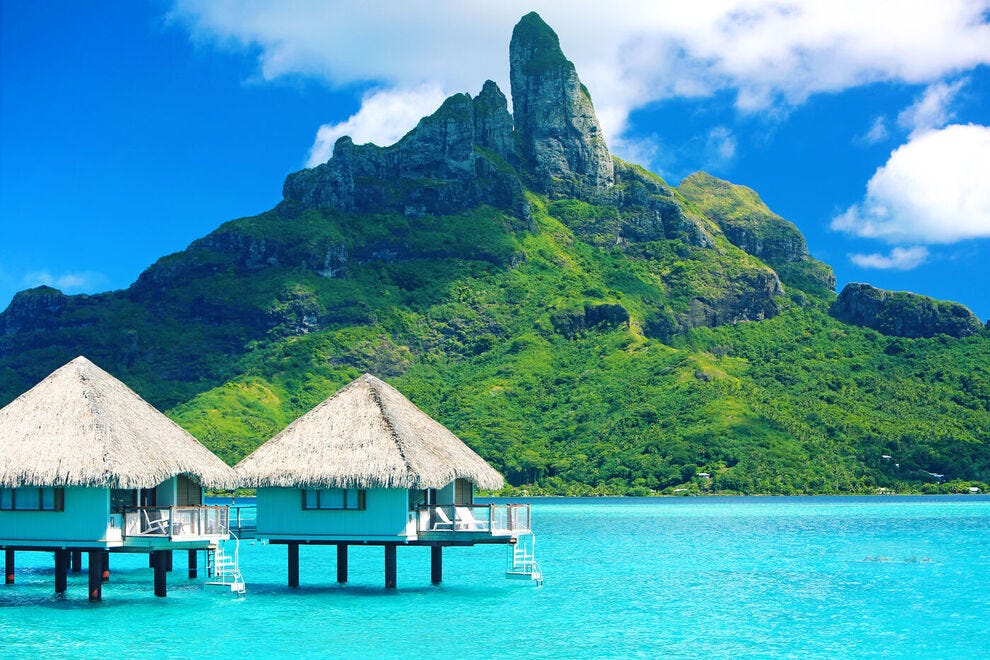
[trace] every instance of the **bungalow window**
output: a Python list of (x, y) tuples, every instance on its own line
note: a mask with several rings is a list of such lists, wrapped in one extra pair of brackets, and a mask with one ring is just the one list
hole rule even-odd
[(341, 489), (303, 490), (303, 509), (312, 510), (365, 510), (366, 491), (357, 489)]
[(58, 488), (18, 487), (20, 488), (0, 488), (0, 510), (51, 511), (64, 511), (64, 488)]

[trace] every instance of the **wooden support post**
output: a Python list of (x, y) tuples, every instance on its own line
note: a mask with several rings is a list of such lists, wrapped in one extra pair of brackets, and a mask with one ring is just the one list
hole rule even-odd
[(347, 582), (348, 578), (348, 548), (347, 544), (337, 544), (337, 561), (336, 565), (337, 571), (337, 582), (343, 584)]
[(443, 571), (442, 564), (442, 546), (438, 545), (431, 546), (431, 581), (433, 585), (439, 585), (442, 581), (442, 575)]
[(196, 579), (198, 572), (198, 550), (188, 550), (188, 579)]
[(88, 597), (90, 601), (102, 601), (102, 590), (103, 560), (105, 552), (101, 550), (88, 550)]
[(385, 551), (385, 589), (396, 589), (396, 564), (396, 553), (397, 545), (393, 543), (384, 545)]
[(14, 584), (15, 580), (15, 551), (9, 548), (5, 550), (5, 584)]
[(155, 564), (155, 558), (153, 552), (149, 552), (148, 567), (150, 568), (154, 568)]
[(68, 550), (58, 549), (54, 551), (55, 571), (55, 594), (63, 594), (67, 589)]
[(167, 551), (153, 551), (151, 554), (154, 566), (154, 595), (157, 597), (165, 597), (167, 593)]
[(101, 578), (103, 582), (109, 582), (110, 578), (110, 564), (109, 560), (110, 554), (108, 550), (102, 551), (101, 568), (102, 566)]
[(165, 557), (165, 566), (167, 572), (172, 572), (173, 568), (173, 550), (168, 550), (164, 551)]
[(287, 545), (288, 553), (288, 587), (299, 587), (299, 543), (290, 541)]
[(82, 568), (82, 550), (71, 550), (71, 571), (75, 573), (81, 572)]

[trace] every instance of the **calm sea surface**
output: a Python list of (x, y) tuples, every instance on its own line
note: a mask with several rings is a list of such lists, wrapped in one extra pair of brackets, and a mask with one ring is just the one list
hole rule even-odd
[(83, 657), (344, 657), (348, 658), (625, 657), (990, 657), (990, 496), (962, 497), (602, 499), (532, 499), (537, 554), (547, 581), (542, 588), (504, 578), (506, 549), (500, 545), (445, 549), (443, 586), (431, 587), (428, 548), (399, 548), (397, 591), (383, 590), (383, 549), (351, 547), (349, 585), (336, 586), (334, 547), (301, 547), (301, 588), (286, 588), (286, 547), (241, 542), (241, 566), (249, 587), (243, 599), (185, 578), (185, 554), (177, 552), (167, 599), (154, 598), (146, 555), (112, 557), (113, 576), (99, 604), (86, 601), (86, 573), (70, 574), (66, 597), (53, 596), (52, 554), (18, 553), (17, 585), (0, 587), (0, 658)]

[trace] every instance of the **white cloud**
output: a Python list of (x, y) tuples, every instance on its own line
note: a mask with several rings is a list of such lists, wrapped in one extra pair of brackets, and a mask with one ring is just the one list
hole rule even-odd
[(890, 242), (951, 243), (966, 239), (990, 237), (990, 126), (970, 125), (954, 125), (920, 134), (893, 152), (884, 166), (878, 169), (868, 183), (866, 195), (863, 201), (850, 207), (832, 221), (831, 228), (864, 237), (877, 238)]
[(735, 157), (736, 151), (736, 139), (730, 130), (723, 126), (718, 126), (710, 130), (708, 135), (706, 147), (712, 159), (720, 163), (724, 163), (730, 161)]
[(926, 131), (944, 127), (954, 116), (951, 110), (950, 106), (956, 95), (968, 80), (962, 79), (953, 83), (939, 82), (929, 85), (918, 100), (899, 114), (897, 120), (899, 126), (910, 131), (912, 137)]
[(98, 290), (104, 286), (108, 278), (104, 274), (90, 271), (65, 273), (54, 275), (48, 271), (34, 271), (24, 275), (22, 282), (25, 287), (31, 288), (44, 285), (56, 288), (65, 293), (77, 293)]
[(986, 0), (715, 0), (689, 4), (676, 0), (616, 0), (606, 3), (589, 0), (504, 0), (496, 4), (440, 0), (428, 3), (331, 3), (320, 0), (257, 0), (247, 4), (233, 0), (175, 0), (171, 21), (186, 27), (196, 42), (258, 53), (259, 73), (265, 80), (297, 75), (317, 77), (336, 87), (363, 82), (409, 90), (428, 82), (440, 89), (476, 92), (487, 77), (495, 80), (508, 95), (507, 43), (513, 25), (521, 15), (535, 8), (560, 35), (562, 45), (592, 93), (607, 137), (617, 145), (633, 109), (670, 97), (702, 97), (726, 90), (735, 93), (737, 107), (746, 112), (764, 112), (802, 103), (808, 96), (886, 80), (923, 85), (990, 62), (990, 33)]
[(374, 142), (385, 146), (394, 143), (415, 126), (419, 119), (434, 112), (444, 100), (446, 94), (436, 86), (425, 85), (411, 89), (395, 89), (377, 90), (365, 95), (359, 111), (344, 121), (321, 126), (308, 158), (307, 167), (314, 167), (327, 161), (332, 154), (334, 143), (342, 136), (351, 136), (355, 143)]
[(870, 269), (887, 269), (910, 270), (922, 264), (928, 259), (929, 253), (928, 249), (923, 246), (917, 246), (908, 248), (896, 247), (892, 249), (888, 255), (876, 253), (866, 254), (853, 254), (849, 255), (850, 260), (859, 267)]
[(886, 140), (890, 134), (887, 124), (887, 119), (883, 116), (879, 116), (875, 118), (869, 130), (865, 134), (858, 139), (865, 144), (875, 144)]

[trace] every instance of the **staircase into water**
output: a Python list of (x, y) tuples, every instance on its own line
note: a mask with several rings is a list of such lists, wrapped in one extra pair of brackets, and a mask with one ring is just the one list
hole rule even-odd
[(517, 579), (533, 581), (537, 586), (543, 585), (543, 576), (541, 568), (535, 559), (535, 536), (531, 533), (519, 536), (516, 543), (508, 546), (508, 555), (506, 577), (510, 579)]
[[(211, 579), (206, 585), (227, 587), (233, 593), (242, 596), (246, 593), (246, 586), (239, 568), (239, 540), (236, 535), (231, 534), (231, 541), (221, 541), (216, 548), (207, 551), (207, 574)], [(227, 546), (232, 540), (234, 548), (232, 553), (227, 552)]]

